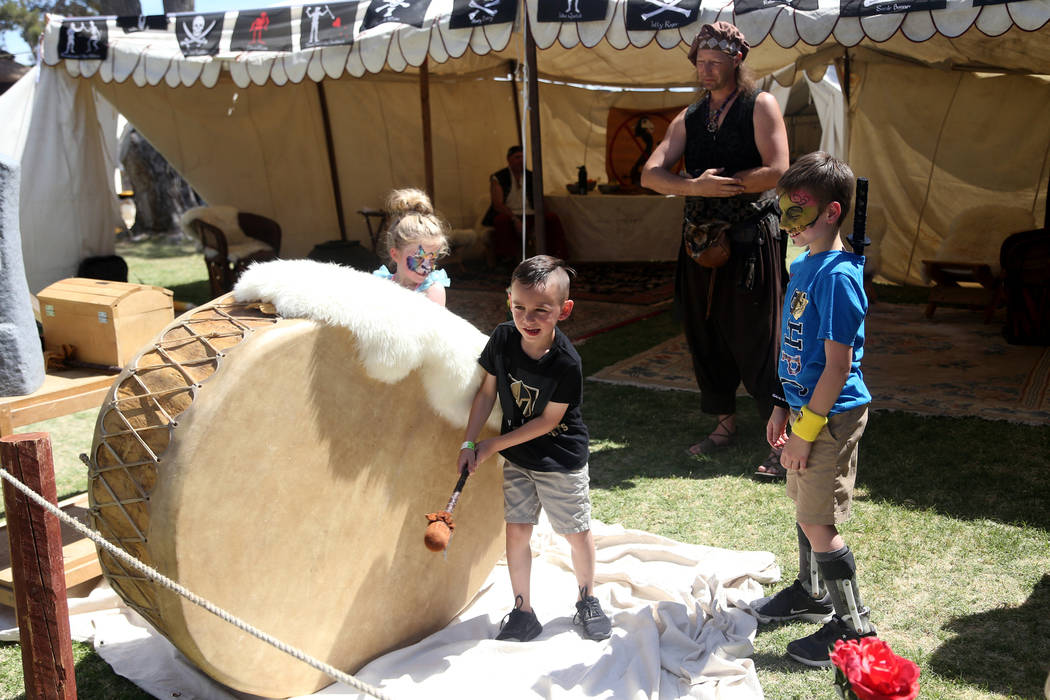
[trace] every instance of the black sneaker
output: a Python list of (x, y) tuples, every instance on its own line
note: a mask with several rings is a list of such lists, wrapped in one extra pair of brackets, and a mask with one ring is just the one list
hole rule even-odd
[(834, 611), (830, 595), (827, 591), (820, 599), (813, 598), (805, 589), (797, 578), (794, 583), (763, 602), (757, 601), (752, 605), (752, 609), (760, 622), (764, 623), (785, 621), (799, 619), (811, 622), (826, 622), (830, 620)]
[(580, 588), (581, 599), (576, 604), (576, 613), (572, 623), (582, 625), (584, 637), (597, 641), (609, 638), (611, 634), (611, 621), (604, 612), (597, 598), (588, 594), (587, 587)]
[(830, 653), (836, 640), (859, 640), (860, 638), (878, 636), (873, 626), (870, 632), (856, 634), (839, 616), (834, 616), (831, 620), (822, 626), (819, 630), (808, 636), (791, 642), (787, 646), (787, 654), (800, 663), (814, 667), (829, 667), (833, 664), (830, 659)]
[(542, 627), (533, 611), (522, 611), (523, 599), (520, 595), (516, 597), (514, 609), (506, 615), (500, 625), (500, 630), (496, 637), (497, 640), (515, 640), (521, 642), (526, 642), (532, 640), (542, 632)]

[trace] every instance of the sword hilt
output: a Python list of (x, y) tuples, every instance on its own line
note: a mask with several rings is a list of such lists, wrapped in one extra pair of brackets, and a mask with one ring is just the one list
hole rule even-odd
[(863, 256), (865, 247), (871, 244), (870, 239), (866, 237), (866, 213), (868, 194), (868, 178), (857, 178), (856, 185), (853, 227), (853, 231), (849, 241), (854, 253)]

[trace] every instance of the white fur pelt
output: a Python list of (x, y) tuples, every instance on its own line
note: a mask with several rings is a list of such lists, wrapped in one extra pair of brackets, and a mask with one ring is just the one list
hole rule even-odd
[[(487, 340), (472, 324), (416, 292), (406, 289), (391, 281), (339, 265), (308, 260), (277, 260), (251, 265), (235, 285), (233, 292), (238, 301), (261, 301), (271, 303), (281, 317), (310, 319), (323, 323), (347, 328), (356, 338), (358, 357), (369, 376), (385, 383), (397, 383), (418, 368), (428, 402), (436, 412), (457, 427), (466, 427), (471, 405), (484, 373), (477, 360)], [(498, 427), (498, 408), (490, 418), (490, 425)]]

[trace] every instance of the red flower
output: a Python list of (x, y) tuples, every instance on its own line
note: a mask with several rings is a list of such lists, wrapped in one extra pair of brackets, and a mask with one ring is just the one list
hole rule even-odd
[(915, 700), (919, 691), (918, 679), (920, 672), (916, 664), (908, 659), (895, 655), (886, 643), (875, 637), (866, 637), (856, 641), (836, 641), (830, 659), (849, 683), (849, 689), (860, 700)]

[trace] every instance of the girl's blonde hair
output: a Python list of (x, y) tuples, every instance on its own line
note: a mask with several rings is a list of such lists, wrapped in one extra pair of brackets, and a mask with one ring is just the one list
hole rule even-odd
[(386, 227), (382, 235), (383, 253), (388, 256), (391, 249), (400, 248), (404, 245), (439, 240), (442, 245), (438, 257), (446, 256), (450, 250), (447, 237), (450, 227), (434, 210), (431, 201), (424, 191), (413, 188), (393, 190), (388, 196), (384, 205), (387, 218)]

